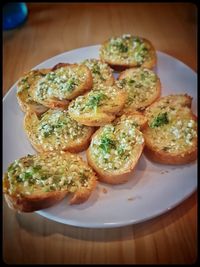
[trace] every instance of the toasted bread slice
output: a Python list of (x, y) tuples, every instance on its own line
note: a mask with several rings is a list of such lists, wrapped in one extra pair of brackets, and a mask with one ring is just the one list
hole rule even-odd
[(48, 110), (48, 108), (34, 101), (29, 92), (31, 86), (37, 79), (45, 76), (50, 70), (51, 69), (42, 69), (38, 70), (32, 70), (24, 74), (20, 79), (17, 85), (17, 94), (16, 94), (18, 102), (23, 112), (25, 112), (29, 110), (34, 112), (38, 114), (38, 115), (43, 113)]
[(65, 197), (69, 193), (74, 194), (70, 200), (70, 204), (78, 204), (87, 200), (96, 186), (96, 178), (95, 174), (89, 166), (77, 155), (61, 151), (59, 152), (42, 153), (37, 155), (29, 155), (13, 162), (9, 167), (7, 171), (4, 175), (3, 184), (3, 191), (9, 207), (24, 212), (30, 212), (50, 207)]
[(192, 98), (187, 95), (171, 95), (163, 97), (159, 100), (155, 102), (145, 110), (145, 115), (148, 121), (148, 125), (144, 128), (143, 133), (144, 133), (146, 146), (144, 151), (147, 156), (152, 160), (159, 163), (176, 165), (179, 164), (185, 164), (196, 160), (197, 156), (197, 119), (195, 115), (191, 112), (191, 106)]
[(101, 60), (95, 59), (88, 59), (82, 62), (82, 63), (86, 65), (90, 70), (92, 72), (93, 82), (93, 87), (98, 86), (98, 84), (113, 85), (115, 81), (113, 74), (113, 70), (109, 67), (110, 66)]
[(143, 67), (151, 69), (156, 65), (157, 59), (156, 52), (151, 42), (144, 38), (139, 37), (128, 34), (126, 34), (117, 37), (113, 37), (104, 42), (101, 46), (100, 51), (100, 58), (111, 66), (114, 70), (119, 71), (129, 68), (134, 67)]
[(67, 110), (53, 110), (49, 109), (49, 110), (39, 117), (33, 112), (27, 112), (24, 119), (24, 128), (27, 135), (32, 145), (38, 152), (53, 151), (61, 150), (73, 152), (79, 152), (85, 150), (89, 145), (91, 136), (94, 131), (93, 127), (86, 126), (79, 123), (70, 117)]
[(71, 117), (75, 120), (82, 124), (89, 126), (101, 126), (106, 124), (114, 120), (117, 114), (123, 107), (125, 103), (127, 96), (126, 92), (122, 89), (119, 89), (116, 85), (111, 86), (99, 85), (97, 87), (88, 93), (82, 96), (77, 97), (75, 100), (70, 103), (68, 110)]
[(161, 91), (161, 85), (160, 80), (156, 74), (153, 71), (146, 68), (131, 68), (126, 70), (121, 73), (120, 74), (118, 78), (117, 84), (120, 88), (124, 88), (127, 92), (128, 95), (127, 100), (123, 109), (121, 112), (121, 114), (130, 112), (136, 110), (140, 110), (140, 111), (144, 110), (147, 106), (151, 105), (154, 101), (160, 97)]
[[(142, 126), (145, 119), (137, 117), (136, 119), (134, 115), (125, 116), (125, 115), (119, 119), (115, 120), (114, 123), (105, 125), (105, 126), (99, 128), (94, 134), (90, 145), (86, 153), (88, 162), (91, 167), (97, 172), (100, 181), (110, 184), (119, 184), (124, 183), (128, 181), (130, 172), (133, 171), (142, 153), (144, 146), (144, 140), (142, 132), (139, 130), (137, 122), (140, 122)], [(140, 116), (142, 115), (135, 115)]]
[(88, 67), (82, 64), (73, 64), (59, 63), (44, 77), (34, 82), (30, 88), (30, 94), (35, 101), (45, 106), (53, 109), (58, 108), (65, 109), (68, 105), (71, 99), (75, 98), (80, 95), (91, 89), (93, 83), (92, 76), (91, 72)]

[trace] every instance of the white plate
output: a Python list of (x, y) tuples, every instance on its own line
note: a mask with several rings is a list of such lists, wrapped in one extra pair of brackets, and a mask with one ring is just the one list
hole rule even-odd
[[(38, 212), (37, 213), (51, 220), (66, 224), (83, 227), (100, 228), (117, 227), (137, 223), (157, 216), (167, 211), (181, 202), (193, 193), (197, 187), (197, 166), (196, 162), (182, 166), (168, 166), (156, 164), (151, 162), (144, 156), (142, 156), (129, 182), (123, 185), (111, 186), (103, 184), (99, 184), (96, 190), (85, 204), (71, 206), (67, 204), (67, 199), (52, 207)], [(36, 153), (31, 146), (23, 130), (23, 120), (24, 114), (20, 109), (16, 99), (16, 83), (4, 98), (3, 107), (3, 171), (6, 171), (8, 165), (16, 159), (25, 155)], [(171, 93), (187, 93), (193, 97), (192, 109), (196, 114), (197, 106), (197, 76), (195, 72), (181, 62), (174, 58), (161, 52), (157, 52), (158, 60), (156, 71), (161, 80), (162, 86), (162, 95), (167, 95)], [(98, 52), (99, 46), (91, 46), (70, 51), (54, 57), (38, 65), (34, 68), (48, 68), (60, 62), (79, 62), (87, 58), (98, 58)]]

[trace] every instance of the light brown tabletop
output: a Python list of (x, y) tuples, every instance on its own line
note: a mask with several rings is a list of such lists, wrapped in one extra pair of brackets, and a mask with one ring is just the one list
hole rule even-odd
[[(197, 8), (191, 4), (111, 4), (33, 4), (28, 4), (29, 12), (29, 17), (24, 25), (14, 30), (3, 32), (3, 96), (21, 75), (43, 61), (60, 53), (81, 47), (99, 44), (110, 36), (126, 33), (142, 36), (150, 40), (158, 50), (168, 54), (180, 60), (196, 71), (197, 67)], [(194, 263), (197, 255), (197, 194), (195, 193), (169, 212), (145, 222), (120, 228), (104, 229), (89, 229), (65, 225), (46, 219), (35, 213), (21, 214), (9, 209), (4, 200), (3, 204), (3, 258), (6, 263), (59, 263), (63, 264), (76, 263), (84, 264), (89, 263), (123, 264), (130, 263)]]

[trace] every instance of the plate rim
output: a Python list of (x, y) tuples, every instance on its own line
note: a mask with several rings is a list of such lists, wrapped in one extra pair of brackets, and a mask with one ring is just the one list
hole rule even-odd
[[(193, 189), (187, 194), (182, 198), (165, 209), (160, 211), (156, 211), (150, 215), (142, 219), (138, 219), (136, 220), (132, 219), (127, 221), (121, 220), (117, 222), (110, 222), (102, 223), (92, 222), (91, 224), (87, 222), (82, 222), (75, 220), (72, 219), (68, 221), (68, 220), (59, 217), (51, 214), (47, 216), (45, 212), (43, 210), (35, 211), (35, 213), (45, 218), (53, 221), (59, 223), (76, 227), (91, 228), (113, 228), (126, 226), (131, 225), (133, 225), (147, 221), (159, 216), (178, 206), (179, 204), (183, 202), (193, 194), (196, 192), (197, 188), (196, 184)], [(58, 57), (67, 56), (67, 54), (75, 53), (78, 52), (83, 49), (99, 49), (100, 45), (93, 45), (89, 46), (86, 46), (63, 52), (45, 60), (33, 67), (31, 70), (36, 69), (41, 67), (39, 66), (45, 64), (49, 61), (52, 61)], [(170, 60), (176, 60), (180, 64), (190, 71), (197, 77), (197, 72), (180, 60), (164, 52), (157, 50), (156, 49), (157, 56), (161, 55), (166, 56), (170, 58)], [(13, 91), (16, 88), (18, 80), (9, 88), (9, 89), (3, 98), (3, 105), (6, 105), (6, 100), (8, 97)], [(35, 153), (37, 153), (36, 150)]]
[(38, 214), (46, 219), (59, 223), (70, 226), (77, 227), (93, 229), (103, 229), (110, 228), (125, 227), (127, 226), (139, 224), (150, 220), (165, 214), (174, 209), (190, 197), (195, 193), (197, 189), (195, 185), (195, 188), (181, 199), (175, 203), (164, 210), (155, 213), (149, 216), (142, 219), (125, 221), (100, 223), (94, 223), (90, 224), (82, 222), (75, 223), (78, 221), (74, 220), (70, 220), (68, 221), (65, 219), (63, 219), (53, 215), (49, 216), (46, 216), (45, 212), (42, 210), (33, 212), (37, 214)]

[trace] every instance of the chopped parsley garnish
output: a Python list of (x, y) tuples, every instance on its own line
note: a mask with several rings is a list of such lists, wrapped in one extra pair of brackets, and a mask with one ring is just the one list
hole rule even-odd
[(124, 53), (128, 51), (128, 46), (121, 41), (115, 41), (110, 45), (114, 47), (118, 50), (118, 51)]
[(118, 154), (121, 156), (124, 154), (125, 150), (123, 148), (119, 147), (117, 150)]
[(128, 51), (128, 46), (124, 45), (126, 44), (120, 43), (116, 43), (115, 45), (120, 52), (124, 53)]
[(153, 128), (161, 126), (165, 124), (168, 124), (169, 122), (167, 114), (167, 112), (159, 114), (156, 118), (153, 118), (155, 119), (151, 122), (150, 127)]
[(70, 80), (69, 78), (65, 85), (64, 89), (70, 92), (73, 91), (74, 87), (78, 84), (75, 83), (75, 79), (74, 78), (70, 78)]
[(43, 126), (42, 124), (41, 130), (44, 137), (47, 137), (53, 133), (54, 129), (54, 127), (53, 126), (48, 124), (44, 124)]
[(128, 81), (128, 85), (131, 86), (135, 83), (135, 80), (131, 79), (129, 80)]
[(92, 68), (92, 72), (95, 74), (101, 75), (99, 74), (101, 74), (99, 65), (96, 63), (95, 63)]
[(102, 76), (100, 66), (96, 63), (95, 62), (92, 68), (92, 73), (98, 75), (101, 80), (104, 81), (105, 81), (104, 77)]
[(146, 48), (144, 43), (140, 44), (138, 44), (135, 48), (134, 52), (135, 60), (138, 62), (143, 62), (144, 58), (145, 58), (148, 52), (148, 49)]
[(87, 103), (86, 104), (87, 107), (92, 108), (96, 110), (96, 109), (100, 104), (101, 101), (108, 98), (105, 94), (101, 93), (94, 95), (92, 95), (90, 96)]
[(115, 149), (116, 147), (115, 141), (111, 139), (106, 136), (105, 136), (101, 138), (101, 144), (99, 146), (105, 153), (109, 153), (112, 148)]

